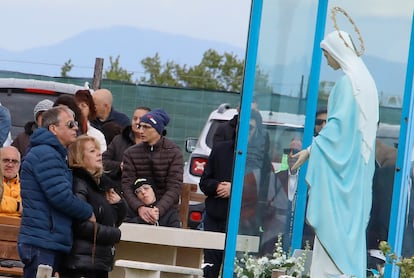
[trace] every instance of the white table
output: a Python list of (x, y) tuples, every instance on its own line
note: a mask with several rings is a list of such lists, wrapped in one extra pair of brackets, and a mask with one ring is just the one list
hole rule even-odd
[[(165, 227), (140, 224), (124, 223), (120, 226), (121, 232), (121, 241), (116, 247), (116, 253), (115, 260), (121, 259), (155, 263), (196, 268), (201, 268), (203, 253), (203, 249), (211, 249), (224, 250), (225, 242), (225, 233), (203, 231), (187, 229)], [(237, 250), (242, 251), (258, 252), (259, 237), (247, 236), (239, 236), (237, 243)], [(123, 277), (123, 270), (118, 267), (114, 267), (114, 270), (110, 273), (110, 277), (116, 278)]]

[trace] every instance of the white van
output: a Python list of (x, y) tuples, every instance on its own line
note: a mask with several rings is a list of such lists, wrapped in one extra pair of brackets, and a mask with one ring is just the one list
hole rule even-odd
[(54, 102), (61, 94), (69, 94), (74, 95), (77, 90), (90, 89), (86, 86), (80, 86), (71, 84), (49, 81), (29, 79), (7, 78), (0, 78), (0, 103), (9, 109), (11, 116), (12, 123), (11, 132), (12, 138), (14, 138), (20, 133), (24, 131), (24, 125), (30, 121), (34, 121), (33, 110), (36, 104), (43, 99), (48, 99)]

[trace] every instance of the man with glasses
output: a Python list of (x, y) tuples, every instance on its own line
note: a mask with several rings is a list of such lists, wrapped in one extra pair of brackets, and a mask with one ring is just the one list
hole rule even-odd
[(18, 250), (20, 258), (24, 265), (24, 277), (36, 277), (38, 265), (43, 264), (53, 266), (54, 272), (59, 268), (58, 263), (61, 256), (71, 250), (72, 244), (72, 234), (71, 227), (73, 218), (95, 222), (95, 216), (90, 205), (76, 197), (72, 191), (72, 176), (67, 164), (67, 147), (76, 140), (78, 125), (74, 118), (74, 113), (67, 106), (58, 106), (45, 111), (42, 116), (43, 118), (41, 127), (35, 130), (30, 139), (29, 148), (21, 167), (21, 194), (23, 205), (23, 211), (20, 231), (18, 239)]
[(287, 157), (288, 169), (280, 171), (275, 174), (274, 179), (273, 186), (269, 186), (268, 197), (269, 195), (268, 205), (264, 219), (264, 223), (261, 250), (259, 251), (263, 254), (274, 252), (275, 244), (278, 239), (278, 234), (283, 234), (283, 247), (285, 251), (289, 250), (291, 238), (293, 230), (294, 204), (296, 197), (296, 193), (298, 182), (299, 169), (292, 170), (292, 166), (297, 162), (297, 158), (291, 157), (302, 149), (302, 140), (299, 138), (293, 138), (290, 143), (288, 148), (284, 148), (283, 152)]
[[(178, 210), (178, 205), (182, 187), (184, 162), (181, 149), (171, 140), (165, 137), (166, 134), (165, 127), (169, 122), (169, 116), (163, 109), (154, 109), (140, 118), (140, 122), (137, 126), (141, 137), (141, 143), (132, 146), (125, 151), (123, 157), (122, 188), (124, 192), (124, 196), (130, 207), (145, 223), (154, 224), (170, 210)], [(152, 208), (146, 207), (144, 203), (137, 198), (132, 187), (136, 180), (142, 177), (146, 177), (150, 178), (154, 181), (153, 188), (156, 194), (158, 213), (157, 215)]]
[(326, 124), (327, 116), (327, 110), (328, 109), (325, 108), (321, 109), (316, 112), (315, 121), (314, 132), (314, 136), (317, 136), (322, 129)]
[(0, 150), (0, 155), (2, 163), (3, 177), (3, 182), (1, 198), (0, 213), (1, 216), (6, 216), (11, 217), (20, 218), (22, 210), (20, 191), (20, 179), (18, 174), (20, 165), (20, 154), (16, 147), (8, 146), (4, 147)]

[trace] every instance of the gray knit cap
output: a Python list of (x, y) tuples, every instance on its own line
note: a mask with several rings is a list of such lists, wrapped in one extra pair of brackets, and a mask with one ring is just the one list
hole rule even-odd
[(34, 120), (37, 121), (37, 117), (39, 112), (43, 112), (48, 110), (53, 107), (53, 103), (54, 104), (51, 100), (47, 99), (44, 99), (36, 104), (34, 108)]

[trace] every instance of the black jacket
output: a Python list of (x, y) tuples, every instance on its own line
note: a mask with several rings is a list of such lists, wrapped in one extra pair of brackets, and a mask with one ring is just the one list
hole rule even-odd
[[(165, 215), (160, 216), (158, 223), (156, 223), (160, 226), (173, 227), (181, 228), (181, 222), (178, 209), (172, 208), (171, 209), (166, 211)], [(142, 224), (150, 224), (146, 222), (137, 214), (137, 213), (131, 210), (130, 210), (128, 214), (129, 214), (125, 220), (125, 222), (135, 223)], [(148, 207), (152, 207), (157, 206), (155, 201), (155, 203), (151, 205), (146, 206)]]
[(103, 174), (100, 184), (97, 184), (91, 175), (85, 170), (81, 168), (73, 168), (73, 188), (74, 192), (78, 197), (92, 205), (96, 220), (97, 225), (96, 242), (96, 248), (94, 254), (94, 263), (92, 263), (92, 259), (94, 247), (94, 224), (89, 221), (73, 221), (73, 246), (62, 265), (71, 270), (92, 270), (111, 271), (113, 266), (115, 250), (114, 244), (120, 242), (121, 232), (119, 227), (125, 217), (127, 210), (126, 202), (122, 199), (119, 203), (111, 205), (106, 199), (104, 192), (112, 186), (112, 181)]
[(234, 154), (234, 140), (229, 141), (218, 142), (214, 145), (203, 173), (201, 177), (199, 186), (201, 190), (207, 197), (205, 201), (205, 212), (212, 218), (218, 220), (227, 220), (229, 198), (217, 198), (216, 192), (218, 183), (224, 181), (232, 181), (233, 164)]
[(106, 151), (102, 154), (104, 169), (110, 178), (116, 182), (117, 186), (121, 187), (121, 179), (122, 173), (120, 167), (122, 160), (124, 152), (126, 149), (133, 145), (135, 145), (135, 141), (131, 126), (127, 126), (122, 132), (121, 134), (116, 135), (112, 141), (108, 146)]

